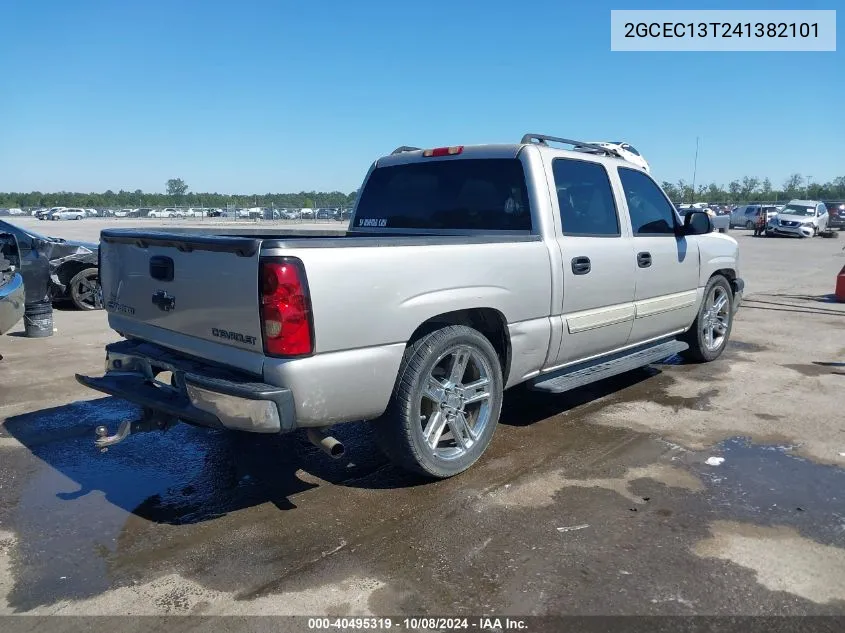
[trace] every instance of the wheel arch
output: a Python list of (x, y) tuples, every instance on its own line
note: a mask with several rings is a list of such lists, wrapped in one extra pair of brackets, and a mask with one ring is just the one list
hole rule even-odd
[(75, 260), (69, 260), (59, 265), (54, 274), (58, 280), (62, 287), (60, 294), (61, 297), (68, 297), (70, 292), (69, 285), (74, 276), (86, 269), (93, 268), (97, 268), (96, 263), (86, 262)]
[(487, 338), (497, 353), (502, 371), (503, 384), (507, 384), (507, 379), (510, 368), (512, 354), (510, 337), (505, 316), (498, 309), (487, 307), (478, 307), (458, 310), (439, 314), (428, 319), (418, 326), (409, 339), (407, 345), (411, 345), (424, 336), (436, 330), (452, 325), (462, 325), (475, 329)]
[(707, 281), (717, 276), (722, 276), (728, 281), (732, 294), (736, 295), (739, 289), (737, 280), (738, 280), (736, 272), (733, 268), (721, 268), (713, 271)]

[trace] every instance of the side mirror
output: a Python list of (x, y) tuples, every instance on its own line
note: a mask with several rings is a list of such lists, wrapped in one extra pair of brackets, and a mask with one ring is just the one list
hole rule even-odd
[(684, 235), (702, 235), (712, 232), (713, 228), (712, 221), (710, 217), (707, 213), (699, 211), (690, 211), (684, 218)]

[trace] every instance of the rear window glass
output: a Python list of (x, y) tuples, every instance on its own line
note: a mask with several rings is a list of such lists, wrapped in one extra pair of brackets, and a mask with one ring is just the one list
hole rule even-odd
[(524, 172), (521, 162), (517, 159), (448, 159), (412, 163), (378, 168), (373, 171), (365, 185), (359, 199), (354, 222), (354, 228), (449, 229), (504, 230), (530, 230), (532, 225)]

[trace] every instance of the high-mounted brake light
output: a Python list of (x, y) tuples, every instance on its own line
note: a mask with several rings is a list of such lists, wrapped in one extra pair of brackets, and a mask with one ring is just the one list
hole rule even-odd
[(311, 354), (313, 350), (313, 342), (311, 308), (304, 272), (299, 261), (291, 258), (261, 260), (260, 271), (260, 313), (265, 354), (272, 356), (297, 356)]
[(423, 156), (428, 157), (435, 157), (451, 155), (456, 155), (462, 153), (464, 146), (452, 146), (448, 147), (444, 147), (424, 150)]

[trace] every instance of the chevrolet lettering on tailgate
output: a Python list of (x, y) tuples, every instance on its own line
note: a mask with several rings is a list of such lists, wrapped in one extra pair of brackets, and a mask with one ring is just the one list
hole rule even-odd
[(242, 333), (216, 328), (212, 328), (211, 331), (213, 336), (224, 339), (254, 345), (256, 344), (256, 337), (242, 334)]

